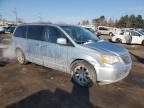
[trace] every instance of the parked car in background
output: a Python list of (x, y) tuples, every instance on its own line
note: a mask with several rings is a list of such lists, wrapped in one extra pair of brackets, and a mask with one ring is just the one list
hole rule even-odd
[(140, 28), (137, 28), (134, 30), (144, 32), (144, 29)]
[(17, 26), (11, 26), (7, 28), (7, 32), (12, 33), (13, 33), (16, 27)]
[(94, 83), (103, 84), (107, 84), (116, 82), (123, 79), (124, 78), (129, 74), (131, 67), (132, 61), (129, 53), (128, 50), (121, 46), (103, 40), (99, 40), (94, 34), (87, 30), (83, 28), (78, 26), (68, 25), (63, 25), (43, 24), (25, 24), (17, 27), (13, 34), (12, 39), (13, 45), (15, 50), (17, 61), (21, 64), (26, 64), (27, 62), (28, 61), (51, 68), (69, 73), (70, 74), (71, 74), (74, 81), (82, 86), (89, 86)]
[(90, 27), (82, 27), (84, 28), (95, 34), (99, 39), (101, 34), (95, 31)]
[(89, 25), (82, 25), (80, 26), (88, 29), (89, 29), (89, 28), (93, 30), (94, 31), (96, 31), (95, 26)]
[(98, 32), (101, 34), (106, 35), (113, 36), (114, 34), (113, 35), (114, 29), (112, 27), (100, 26), (98, 26), (97, 31)]
[(5, 33), (5, 28), (2, 26), (0, 26), (0, 33), (3, 34)]
[(140, 44), (144, 45), (144, 32), (138, 31), (130, 31), (131, 40), (131, 44)]
[(135, 30), (131, 30), (133, 31), (125, 32), (122, 34), (117, 35), (113, 37), (112, 38), (113, 43), (114, 42), (123, 43), (136, 44), (140, 44), (144, 45), (144, 32), (137, 31)]
[(113, 36), (111, 40), (114, 42), (121, 43), (130, 43), (131, 42), (131, 38), (129, 34), (129, 32), (122, 32), (124, 33), (115, 34), (115, 36)]
[(113, 31), (113, 36), (121, 34), (124, 32), (122, 29), (118, 28), (114, 28)]

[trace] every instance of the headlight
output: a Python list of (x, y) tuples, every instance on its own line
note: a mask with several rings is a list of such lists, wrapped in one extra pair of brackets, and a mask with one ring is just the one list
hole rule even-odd
[(103, 63), (112, 64), (119, 62), (120, 62), (119, 58), (116, 56), (104, 55), (102, 55), (101, 58), (101, 60)]

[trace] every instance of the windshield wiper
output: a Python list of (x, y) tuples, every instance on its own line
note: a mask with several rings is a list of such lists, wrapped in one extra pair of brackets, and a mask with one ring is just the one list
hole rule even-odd
[(94, 43), (98, 41), (99, 40), (90, 40), (86, 41), (75, 41), (76, 43), (81, 44), (85, 44)]
[(98, 41), (99, 40), (89, 40), (84, 43), (85, 44), (94, 43)]
[(83, 44), (87, 41), (74, 41), (79, 44)]

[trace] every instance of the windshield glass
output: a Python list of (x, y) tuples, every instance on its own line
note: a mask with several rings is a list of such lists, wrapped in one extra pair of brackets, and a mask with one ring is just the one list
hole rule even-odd
[(81, 27), (75, 26), (61, 26), (62, 29), (70, 36), (71, 36), (71, 37), (76, 43), (81, 44), (93, 42), (96, 42), (98, 39), (94, 34), (87, 30)]
[(138, 32), (143, 35), (144, 35), (144, 32), (140, 31)]
[(85, 28), (88, 30), (92, 32), (92, 33), (96, 33), (95, 32), (94, 30), (90, 28)]

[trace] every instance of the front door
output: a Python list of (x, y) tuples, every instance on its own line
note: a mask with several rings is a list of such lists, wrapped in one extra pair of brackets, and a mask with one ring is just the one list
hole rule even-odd
[(57, 44), (57, 39), (62, 37), (65, 38), (66, 38), (64, 34), (57, 28), (52, 26), (48, 26), (47, 29), (47, 36), (45, 37), (48, 37), (47, 50), (47, 54), (48, 55), (44, 56), (43, 61), (44, 59), (44, 65), (50, 67), (60, 70), (65, 71), (67, 66), (67, 52), (68, 46), (64, 45)]

